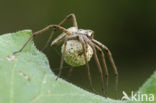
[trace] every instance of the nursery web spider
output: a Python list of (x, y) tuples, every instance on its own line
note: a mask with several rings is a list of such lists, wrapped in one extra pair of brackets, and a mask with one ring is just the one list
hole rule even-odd
[[(115, 64), (111, 53), (109, 49), (106, 46), (95, 39), (94, 38), (94, 32), (91, 30), (78, 29), (78, 27), (75, 15), (74, 14), (70, 14), (61, 22), (57, 25), (50, 25), (44, 28), (43, 29), (33, 33), (31, 37), (27, 40), (20, 50), (19, 50), (13, 53), (15, 54), (22, 51), (25, 46), (26, 46), (28, 42), (34, 38), (36, 36), (50, 29), (54, 29), (53, 30), (43, 50), (47, 47), (51, 40), (56, 30), (57, 29), (63, 32), (63, 33), (58, 36), (57, 38), (52, 41), (51, 45), (55, 45), (61, 41), (65, 42), (64, 43), (64, 44), (61, 61), (60, 64), (59, 72), (57, 78), (57, 80), (59, 76), (60, 77), (63, 66), (65, 53), (66, 49), (67, 42), (70, 40), (77, 40), (81, 43), (83, 50), (82, 48), (82, 53), (85, 60), (86, 70), (87, 68), (89, 82), (92, 89), (93, 91), (94, 89), (92, 83), (92, 81), (90, 73), (90, 68), (87, 60), (87, 56), (86, 54), (88, 45), (92, 48), (95, 61), (96, 61), (97, 67), (100, 75), (101, 81), (102, 90), (105, 96), (106, 96), (107, 92), (108, 84), (108, 73), (107, 66), (106, 64), (104, 55), (103, 50), (106, 51), (109, 57), (109, 59), (114, 71), (116, 79), (115, 80), (115, 84), (116, 84), (115, 88), (116, 92), (116, 97), (117, 95), (118, 77), (118, 72)], [(104, 70), (104, 74), (106, 79), (106, 82), (104, 86), (103, 72), (97, 55), (97, 50), (100, 53), (103, 66)], [(69, 20), (71, 17), (73, 25), (70, 30), (63, 27), (62, 26), (65, 22)], [(106, 85), (106, 89), (104, 92), (104, 88)]]

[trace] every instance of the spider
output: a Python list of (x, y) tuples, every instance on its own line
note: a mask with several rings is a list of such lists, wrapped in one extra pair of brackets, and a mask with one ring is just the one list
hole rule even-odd
[[(106, 51), (109, 57), (110, 62), (113, 68), (113, 70), (115, 74), (116, 80), (115, 78), (116, 90), (116, 94), (117, 92), (118, 76), (118, 72), (112, 56), (111, 52), (106, 46), (95, 39), (94, 38), (94, 31), (90, 30), (78, 29), (78, 26), (75, 15), (74, 14), (70, 14), (62, 21), (57, 25), (50, 25), (44, 28), (43, 29), (33, 33), (31, 37), (28, 39), (22, 47), (22, 48), (12, 54), (15, 54), (21, 52), (30, 40), (31, 40), (36, 36), (50, 29), (53, 29), (46, 44), (43, 49), (44, 51), (49, 44), (52, 39), (53, 36), (57, 29), (63, 32), (62, 34), (61, 34), (56, 38), (52, 41), (51, 45), (55, 45), (63, 41), (64, 42), (62, 48), (62, 56), (61, 58), (59, 72), (56, 79), (61, 76), (61, 74), (63, 67), (65, 57), (66, 53), (67, 42), (73, 40), (77, 40), (80, 44), (81, 42), (82, 50), (78, 55), (82, 55), (80, 56), (84, 58), (85, 63), (81, 64), (82, 65), (86, 65), (86, 68), (88, 73), (88, 77), (91, 89), (94, 91), (96, 90), (93, 87), (90, 71), (90, 68), (88, 63), (90, 59), (90, 57), (88, 60), (88, 56), (87, 54), (88, 50), (92, 50), (93, 52), (93, 54), (100, 76), (102, 90), (105, 96), (107, 94), (108, 82), (108, 73), (107, 66), (105, 60), (105, 56), (103, 52), (103, 50)], [(106, 79), (106, 83), (104, 85), (103, 73), (102, 68), (99, 61), (97, 54), (97, 50), (100, 53), (103, 66), (104, 70), (104, 74)], [(72, 19), (72, 22), (73, 26), (67, 29), (66, 29), (63, 27), (62, 26), (67, 20)], [(106, 91), (104, 91), (104, 87), (106, 86)], [(73, 68), (73, 65), (70, 71), (71, 72)], [(79, 65), (74, 65), (77, 66), (81, 66)], [(67, 63), (70, 65), (72, 64)], [(90, 56), (92, 56), (91, 54)], [(89, 48), (91, 49), (88, 49)]]

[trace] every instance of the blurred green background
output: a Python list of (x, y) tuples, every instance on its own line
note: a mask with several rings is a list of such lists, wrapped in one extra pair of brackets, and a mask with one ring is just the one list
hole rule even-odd
[[(0, 0), (0, 34), (2, 34), (10, 32), (14, 32), (25, 29), (31, 29), (35, 31), (39, 30), (50, 24), (57, 24), (66, 17), (69, 13), (75, 13), (80, 28), (92, 29), (95, 33), (95, 38), (99, 41), (108, 46), (112, 52), (115, 61), (118, 68), (119, 74), (119, 96), (122, 96), (122, 92), (123, 90), (129, 93), (133, 90), (133, 91), (137, 91), (138, 89), (154, 71), (156, 67), (156, 46), (156, 28), (156, 2), (153, 0), (11, 0)], [(70, 79), (72, 83), (90, 91), (89, 84), (85, 67), (78, 67), (74, 69), (74, 70)], [(45, 52), (49, 60), (52, 70), (57, 74), (61, 55), (59, 50), (60, 46), (58, 47), (47, 48)], [(91, 73), (94, 85), (99, 94), (101, 94), (100, 85), (99, 75), (93, 58), (90, 63), (91, 65)], [(109, 72), (109, 89), (108, 96), (114, 98), (114, 77), (113, 73), (112, 68), (109, 63), (108, 58), (106, 58), (107, 60)], [(37, 46), (37, 48), (42, 49), (47, 40), (51, 30), (35, 38), (35, 42)], [(67, 75), (69, 67), (66, 63), (65, 65), (62, 77), (67, 80)], [(70, 21), (68, 24), (63, 27), (67, 28), (70, 27), (71, 23)], [(61, 32), (57, 32), (55, 36), (59, 34)]]

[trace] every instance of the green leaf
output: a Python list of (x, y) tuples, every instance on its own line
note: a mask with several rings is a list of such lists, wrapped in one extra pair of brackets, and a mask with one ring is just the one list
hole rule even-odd
[[(140, 88), (135, 94), (134, 92), (134, 96), (136, 93), (136, 96), (137, 102), (131, 101), (128, 102), (131, 103), (156, 103), (156, 72), (154, 72), (152, 76), (144, 83), (142, 87), (140, 87)], [(142, 96), (143, 95), (145, 96)]]
[(28, 38), (32, 34), (30, 30), (25, 30), (15, 33), (11, 33), (0, 36), (0, 84), (1, 82), (0, 89), (0, 103), (82, 103), (80, 102), (89, 103), (117, 103), (117, 102), (121, 103), (123, 102), (113, 100), (96, 95), (88, 92), (76, 86), (61, 79), (56, 80), (56, 76), (54, 74), (51, 70), (47, 59), (45, 55), (37, 50), (32, 41), (26, 46), (22, 52), (15, 55), (12, 55), (13, 52), (19, 50)]
[[(54, 74), (50, 69), (48, 61), (45, 55), (37, 50), (32, 41), (28, 43), (28, 44), (21, 53), (15, 54), (17, 55), (12, 55), (13, 52), (19, 50), (25, 42), (31, 35), (32, 34), (31, 30), (24, 30), (16, 33), (12, 33), (6, 34), (0, 36), (0, 103), (126, 103), (129, 101), (124, 101), (114, 100), (109, 98), (105, 98), (88, 92), (60, 78), (56, 81), (56, 77)], [(156, 96), (156, 73), (154, 73), (154, 74), (143, 86), (140, 90), (140, 91), (144, 91), (145, 93), (149, 93), (154, 92)]]
[(155, 97), (155, 99), (154, 97), (155, 101), (152, 103), (155, 103), (156, 101), (156, 73), (155, 71), (152, 76), (147, 80), (139, 90), (140, 93), (146, 94), (150, 96), (150, 94), (154, 95)]
[(139, 90), (139, 92), (151, 94), (154, 94), (156, 97), (156, 72), (153, 73), (153, 74), (144, 84)]

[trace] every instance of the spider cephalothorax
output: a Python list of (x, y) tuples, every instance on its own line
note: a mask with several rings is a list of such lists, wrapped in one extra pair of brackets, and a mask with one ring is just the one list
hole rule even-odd
[[(104, 72), (106, 79), (106, 90), (107, 90), (108, 84), (108, 72), (106, 64), (104, 55), (103, 50), (106, 51), (109, 57), (110, 63), (112, 64), (113, 68), (116, 78), (116, 89), (117, 91), (118, 75), (117, 69), (113, 60), (113, 58), (110, 51), (106, 46), (99, 42), (100, 41), (95, 40), (93, 36), (94, 32), (91, 30), (78, 29), (78, 27), (75, 15), (74, 14), (70, 14), (61, 22), (57, 25), (50, 25), (46, 27), (41, 30), (34, 33), (32, 35), (26, 42), (20, 50), (13, 53), (15, 54), (22, 51), (23, 49), (30, 40), (37, 35), (38, 35), (52, 28), (54, 29), (51, 34), (47, 43), (43, 49), (43, 50), (47, 47), (53, 36), (56, 30), (57, 29), (63, 32), (62, 34), (61, 34), (56, 38), (52, 41), (51, 46), (54, 45), (59, 44), (57, 43), (63, 42), (62, 51), (62, 57), (61, 59), (59, 72), (57, 78), (60, 77), (63, 66), (64, 60), (72, 67), (70, 71), (76, 66), (86, 65), (87, 73), (88, 73), (88, 77), (92, 90), (94, 90), (90, 74), (90, 68), (88, 63), (92, 56), (93, 54), (96, 64), (97, 64), (97, 68), (99, 72), (101, 80), (102, 90), (103, 91), (104, 89), (103, 71), (100, 64), (97, 54), (97, 50), (99, 52), (101, 56), (101, 60), (103, 65)], [(61, 26), (70, 18), (71, 18), (73, 22), (73, 26), (67, 29)], [(107, 91), (105, 91), (105, 95)]]

